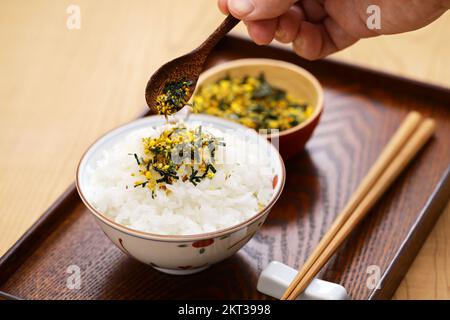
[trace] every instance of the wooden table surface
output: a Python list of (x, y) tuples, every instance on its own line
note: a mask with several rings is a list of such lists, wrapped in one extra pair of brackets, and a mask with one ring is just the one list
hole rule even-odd
[[(30, 226), (51, 203), (73, 182), (77, 163), (84, 149), (97, 137), (109, 129), (133, 118), (142, 111), (145, 104), (143, 91), (149, 75), (160, 65), (169, 59), (188, 51), (201, 42), (223, 17), (216, 8), (215, 0), (196, 0), (195, 3), (181, 0), (158, 1), (150, 0), (73, 0), (1, 0), (0, 8), (0, 172), (0, 255), (4, 253)], [(447, 35), (450, 25), (450, 13), (446, 13), (440, 20), (421, 30), (407, 34), (364, 40), (333, 57), (429, 82), (450, 87), (450, 43)], [(450, 299), (450, 244), (447, 236), (450, 232), (450, 208), (449, 204), (409, 270), (394, 297), (398, 299)], [(67, 8), (72, 3), (81, 8), (81, 30), (69, 30), (66, 26)], [(237, 32), (244, 32), (240, 25)]]

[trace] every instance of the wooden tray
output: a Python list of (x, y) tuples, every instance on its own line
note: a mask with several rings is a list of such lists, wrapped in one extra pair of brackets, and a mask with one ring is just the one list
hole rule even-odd
[[(450, 108), (450, 90), (429, 85), (329, 60), (310, 62), (300, 59), (289, 51), (275, 47), (259, 47), (243, 39), (228, 37), (213, 52), (208, 66), (232, 59), (247, 57), (265, 57), (289, 61), (305, 67), (318, 77), (325, 89), (325, 110), (322, 120), (305, 151), (286, 163), (288, 177), (284, 192), (260, 231), (239, 253), (201, 273), (189, 276), (171, 276), (163, 274), (126, 256), (109, 241), (96, 224), (80, 200), (73, 186), (66, 192), (0, 260), (0, 289), (2, 297), (34, 299), (139, 299), (167, 298), (172, 299), (220, 298), (225, 299), (263, 299), (267, 297), (255, 291), (258, 274), (271, 260), (278, 260), (296, 268), (303, 263), (327, 229), (409, 110), (414, 109), (437, 120), (436, 135), (401, 176), (340, 250), (319, 275), (323, 279), (343, 284), (353, 299), (371, 299), (388, 298), (392, 295), (450, 196)], [(67, 269), (71, 264), (81, 267), (81, 290), (71, 290), (66, 287)], [(378, 265), (383, 279), (379, 290), (367, 288), (368, 266)]]

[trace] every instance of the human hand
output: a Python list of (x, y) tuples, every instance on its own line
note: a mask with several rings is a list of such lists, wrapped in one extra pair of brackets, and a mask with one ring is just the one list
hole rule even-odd
[[(360, 39), (379, 35), (400, 33), (415, 30), (425, 26), (435, 20), (450, 8), (450, 0), (429, 0), (425, 1), (405, 0), (218, 0), (218, 4), (221, 11), (226, 14), (230, 13), (237, 18), (241, 19), (246, 25), (250, 36), (254, 42), (261, 45), (268, 44), (274, 39), (284, 43), (292, 43), (293, 48), (298, 55), (311, 60), (318, 59), (345, 48), (351, 45)], [(366, 21), (368, 17), (367, 8), (371, 5), (376, 5), (380, 7), (381, 17), (381, 29), (370, 30), (367, 26)]]

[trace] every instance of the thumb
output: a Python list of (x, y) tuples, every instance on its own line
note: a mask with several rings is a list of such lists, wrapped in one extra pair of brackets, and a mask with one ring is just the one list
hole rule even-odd
[(231, 14), (237, 18), (243, 20), (250, 21), (271, 19), (279, 16), (286, 12), (297, 0), (228, 0), (228, 8)]

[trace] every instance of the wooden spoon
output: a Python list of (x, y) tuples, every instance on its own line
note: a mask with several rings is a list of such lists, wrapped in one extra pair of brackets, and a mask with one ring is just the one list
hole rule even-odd
[(192, 81), (189, 96), (185, 98), (188, 100), (194, 91), (198, 78), (203, 69), (204, 64), (209, 54), (216, 44), (232, 29), (237, 25), (240, 20), (236, 19), (232, 15), (228, 15), (221, 24), (199, 47), (187, 54), (179, 57), (161, 66), (151, 77), (146, 86), (145, 95), (146, 101), (151, 110), (156, 111), (155, 106), (156, 98), (163, 93), (164, 88), (167, 83), (183, 80), (188, 80)]

